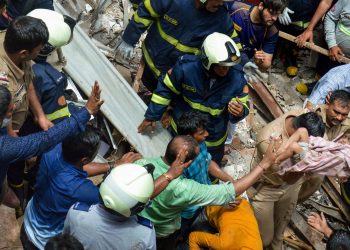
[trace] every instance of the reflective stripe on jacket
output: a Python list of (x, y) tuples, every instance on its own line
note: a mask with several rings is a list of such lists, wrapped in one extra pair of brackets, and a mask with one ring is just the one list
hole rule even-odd
[(34, 78), (33, 83), (36, 90), (37, 95), (42, 106), (44, 112), (49, 120), (55, 123), (59, 122), (70, 115), (64, 94), (64, 91), (67, 84), (67, 79), (65, 75), (57, 70), (48, 63), (46, 62), (41, 62), (33, 65), (32, 67), (34, 74)]
[(143, 45), (143, 55), (148, 65), (156, 76), (160, 76), (160, 74), (165, 72), (174, 65), (179, 57), (185, 54), (199, 54), (201, 45), (206, 36), (214, 32), (218, 32), (226, 34), (234, 38), (240, 47), (237, 34), (233, 28), (233, 24), (226, 7), (222, 6), (214, 13), (209, 12), (203, 8), (197, 10), (194, 0), (175, 0), (171, 1), (163, 0), (144, 0), (139, 6), (137, 10), (134, 14), (123, 35), (123, 40), (129, 44), (135, 45), (142, 33), (148, 29), (148, 33)]
[[(152, 96), (150, 104), (144, 117), (151, 120), (159, 120), (169, 104), (173, 100), (175, 104), (173, 115), (173, 119), (171, 122), (172, 127), (176, 132), (176, 122), (184, 112), (194, 109), (198, 110), (208, 115), (209, 121), (207, 128), (209, 135), (206, 141), (207, 147), (215, 147), (220, 145), (225, 142), (228, 119), (235, 123), (247, 116), (249, 112), (249, 108), (248, 95), (242, 91), (246, 83), (244, 79), (244, 75), (241, 65), (237, 65), (231, 68), (226, 77), (216, 79), (211, 88), (209, 88), (211, 82), (214, 78), (210, 77), (203, 66), (200, 58), (196, 56), (185, 55), (181, 57), (172, 70), (172, 72), (167, 74), (159, 79), (158, 85)], [(234, 117), (228, 113), (227, 105), (232, 100), (236, 100), (237, 97), (244, 105), (244, 111), (242, 117)]]

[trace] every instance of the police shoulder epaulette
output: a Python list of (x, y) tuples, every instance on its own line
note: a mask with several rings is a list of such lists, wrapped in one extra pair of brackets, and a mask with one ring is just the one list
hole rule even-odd
[(78, 202), (74, 204), (73, 207), (74, 210), (83, 211), (88, 212), (90, 208), (90, 205), (86, 204), (87, 203)]
[(148, 219), (141, 216), (137, 215), (137, 223), (147, 227), (151, 229), (153, 229), (153, 223)]

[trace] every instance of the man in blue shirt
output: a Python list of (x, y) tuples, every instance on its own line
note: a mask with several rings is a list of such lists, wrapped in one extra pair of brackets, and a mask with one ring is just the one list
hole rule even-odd
[[(208, 152), (205, 140), (209, 135), (206, 129), (208, 122), (208, 118), (198, 111), (191, 111), (183, 114), (180, 118), (177, 125), (178, 134), (191, 136), (199, 145), (199, 154), (193, 161), (188, 168), (185, 169), (182, 175), (183, 176), (188, 179), (192, 179), (201, 184), (211, 185), (211, 181), (208, 174), (224, 182), (234, 182), (233, 178), (222, 170), (215, 162), (211, 160), (211, 154)], [(183, 210), (181, 214), (182, 219), (181, 224), (181, 229), (184, 239), (187, 239), (191, 225), (201, 210), (199, 206), (192, 206)]]
[(75, 136), (66, 138), (63, 142), (50, 151), (44, 154), (42, 157), (36, 180), (35, 192), (32, 198), (28, 203), (24, 217), (24, 229), (30, 241), (38, 248), (44, 248), (48, 239), (62, 232), (65, 218), (70, 207), (75, 203), (80, 201), (89, 205), (99, 203), (99, 190), (88, 177), (88, 172), (84, 171), (83, 166), (89, 163), (93, 160), (97, 153), (100, 142), (100, 137), (92, 128), (88, 128), (83, 132)]
[(84, 130), (86, 124), (90, 118), (90, 115), (96, 114), (103, 103), (100, 99), (100, 91), (98, 83), (96, 81), (85, 108), (83, 108), (78, 112), (67, 119), (46, 131), (22, 137), (12, 137), (7, 134), (6, 127), (11, 121), (14, 105), (12, 101), (11, 93), (4, 86), (0, 86), (0, 123), (1, 127), (0, 132), (0, 164), (1, 168), (0, 175), (1, 194), (0, 197), (2, 200), (3, 204), (12, 207), (19, 207), (19, 202), (14, 193), (9, 190), (4, 182), (7, 172), (9, 164), (10, 164), (16, 161), (25, 159), (44, 153), (68, 136), (74, 135), (80, 131)]
[[(53, 149), (42, 156), (33, 198), (28, 203), (25, 213), (22, 233), (21, 238), (24, 244), (32, 244), (38, 248), (43, 249), (47, 241), (52, 237), (62, 232), (65, 218), (70, 207), (77, 202), (82, 202), (90, 205), (95, 204), (100, 202), (99, 189), (86, 177), (105, 173), (115, 165), (91, 163), (97, 154), (100, 143), (100, 137), (95, 129), (88, 127), (84, 132), (67, 138)], [(130, 157), (131, 162), (139, 158)], [(135, 153), (130, 153), (133, 155), (140, 155)]]
[[(285, 0), (265, 0), (260, 2), (256, 7), (250, 4), (236, 1), (227, 4), (234, 24), (234, 27), (240, 39), (244, 51), (250, 60), (254, 57), (254, 61), (260, 70), (266, 71), (271, 65), (272, 59), (278, 38), (278, 30), (275, 23), (279, 15), (286, 5)], [(247, 63), (243, 57), (242, 59), (243, 64)]]

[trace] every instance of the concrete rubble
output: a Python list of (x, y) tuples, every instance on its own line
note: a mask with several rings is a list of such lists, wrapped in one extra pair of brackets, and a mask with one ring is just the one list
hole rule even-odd
[[(126, 62), (119, 58), (115, 58), (114, 53), (116, 47), (124, 26), (124, 17), (123, 2), (119, 0), (114, 0), (96, 1), (92, 0), (86, 1), (82, 0), (68, 1), (59, 1), (71, 15), (77, 17), (80, 12), (83, 12), (83, 16), (81, 26), (84, 30), (87, 33), (100, 44), (99, 48), (117, 68), (125, 78), (131, 84), (141, 57), (141, 46), (142, 40), (137, 44), (134, 55), (130, 62)], [(313, 81), (314, 71), (308, 67), (308, 57), (310, 53), (306, 49), (300, 52), (302, 59), (298, 61), (300, 72), (296, 77), (291, 78), (286, 75), (284, 67), (279, 59), (275, 60), (274, 65), (264, 80), (266, 86), (276, 99), (284, 112), (297, 108), (301, 108), (305, 98), (295, 91), (295, 86), (301, 82), (308, 83)], [(250, 171), (252, 159), (254, 153), (256, 132), (267, 122), (255, 110), (254, 114), (253, 123), (249, 125), (246, 119), (237, 124), (231, 152), (227, 157), (227, 162), (223, 169), (236, 179), (242, 177)], [(0, 206), (0, 249), (20, 249), (19, 235), (20, 221), (18, 224), (15, 219), (13, 210)], [(324, 192), (321, 190), (319, 190), (310, 198), (326, 206), (334, 206)], [(296, 210), (306, 217), (314, 209), (307, 205), (299, 204)], [(345, 225), (333, 218), (329, 218), (331, 225), (337, 228), (345, 228)], [(129, 4), (126, 13), (131, 16), (133, 12)], [(286, 245), (286, 249), (293, 249), (288, 247)], [(6, 225), (5, 229), (2, 225)]]

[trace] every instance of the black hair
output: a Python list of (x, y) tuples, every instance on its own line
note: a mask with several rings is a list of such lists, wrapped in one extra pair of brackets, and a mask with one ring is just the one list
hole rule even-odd
[(85, 131), (73, 136), (68, 137), (62, 141), (62, 154), (65, 161), (69, 163), (74, 164), (81, 160), (82, 158), (87, 157), (90, 159), (94, 156), (98, 149), (100, 142), (100, 135), (97, 129), (87, 125)]
[(47, 242), (44, 249), (47, 250), (84, 250), (84, 248), (81, 242), (79, 241), (74, 237), (68, 234), (62, 233), (64, 234), (60, 234), (53, 237)]
[(262, 0), (259, 2), (262, 2), (264, 7), (264, 9), (272, 10), (274, 13), (278, 12), (282, 12), (287, 5), (288, 4), (286, 0)]
[(343, 104), (349, 105), (350, 103), (350, 93), (348, 91), (342, 90), (336, 90), (332, 92), (329, 99), (329, 103), (331, 104), (335, 102), (335, 101), (339, 101)]
[(166, 149), (166, 152), (164, 157), (168, 164), (171, 165), (175, 160), (177, 156), (183, 145), (187, 145), (187, 149), (188, 153), (185, 162), (192, 160), (196, 158), (198, 153), (194, 150), (198, 147), (198, 144), (192, 137), (183, 135), (178, 135), (180, 136), (175, 136), (169, 143)]
[(199, 130), (197, 129), (203, 128), (205, 129), (208, 123), (208, 116), (196, 110), (191, 110), (193, 111), (186, 112), (182, 114), (177, 123), (177, 131), (178, 135), (191, 135), (191, 136)]
[(0, 85), (0, 118), (3, 118), (7, 112), (8, 110), (8, 108), (12, 98), (10, 91), (4, 86)]
[(325, 132), (325, 126), (322, 119), (319, 115), (314, 112), (310, 112), (303, 114), (294, 118), (293, 123), (293, 127), (296, 129), (302, 127), (306, 128), (309, 134), (309, 136), (322, 137), (324, 137), (323, 136)]
[(346, 250), (350, 249), (350, 233), (344, 230), (335, 230), (329, 239), (326, 246), (326, 250)]
[(42, 20), (32, 17), (28, 16), (20, 16), (10, 23), (5, 35), (4, 43), (4, 47), (7, 53), (13, 54), (18, 52), (22, 50), (27, 50), (30, 52), (39, 45), (43, 45), (47, 43), (49, 37), (49, 33), (47, 28), (45, 24)]

